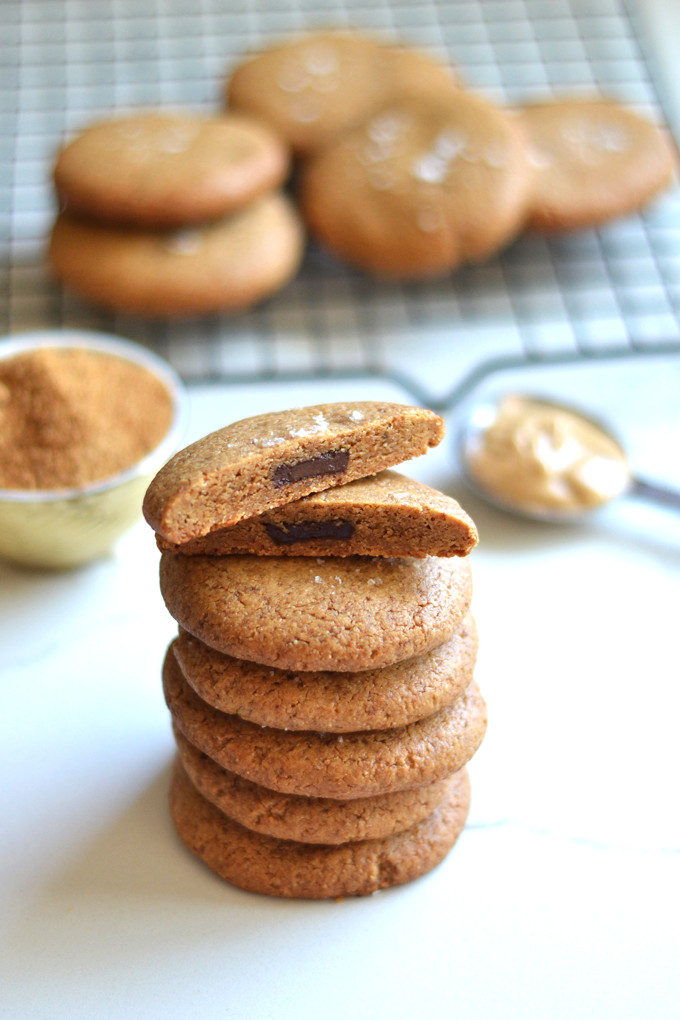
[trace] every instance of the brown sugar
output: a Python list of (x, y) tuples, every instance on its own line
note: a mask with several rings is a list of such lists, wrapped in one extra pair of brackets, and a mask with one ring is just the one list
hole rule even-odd
[(169, 430), (172, 414), (172, 399), (167, 387), (149, 369), (107, 352), (75, 347), (47, 347), (28, 351), (0, 361), (0, 487), (7, 489), (56, 489), (80, 486), (109, 477), (134, 464), (155, 448)]

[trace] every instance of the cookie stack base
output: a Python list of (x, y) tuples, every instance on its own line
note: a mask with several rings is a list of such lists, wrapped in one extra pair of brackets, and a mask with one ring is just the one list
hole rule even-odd
[(288, 898), (320, 899), (368, 895), (379, 890), (406, 883), (423, 875), (439, 864), (454, 845), (465, 824), (469, 807), (470, 793), (468, 777), (464, 769), (455, 774), (443, 800), (427, 818), (408, 829), (388, 837), (347, 843), (336, 846), (308, 844), (266, 836), (247, 829), (227, 817), (197, 791), (178, 760), (175, 765), (170, 792), (170, 811), (175, 828), (182, 842), (222, 878), (243, 890)]

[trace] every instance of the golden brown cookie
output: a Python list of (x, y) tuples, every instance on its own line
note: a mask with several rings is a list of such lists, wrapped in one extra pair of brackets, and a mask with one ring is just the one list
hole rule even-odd
[(182, 544), (172, 544), (158, 537), (158, 548), (186, 554), (222, 555), (240, 553), (275, 556), (339, 556), (358, 555), (381, 556), (466, 556), (477, 542), (478, 536), (474, 523), (453, 498), (394, 471), (384, 471), (376, 475), (304, 497), (284, 506)]
[(454, 635), (468, 611), (473, 590), (468, 558), (392, 558), (352, 557), (336, 558), (233, 556), (220, 557), (188, 556), (167, 552), (161, 555), (160, 588), (168, 611), (183, 628), (213, 648), (228, 655), (282, 669), (312, 671), (355, 671), (379, 668), (428, 652)]
[(176, 113), (149, 111), (99, 122), (87, 127), (58, 153), (54, 168), (54, 184), (63, 209), (98, 221), (157, 229), (171, 229), (222, 218), (281, 185), (287, 175), (289, 163), (288, 149), (273, 129), (251, 118), (234, 114), (208, 118)]
[(298, 155), (305, 155), (334, 141), (342, 132), (364, 120), (388, 101), (402, 95), (446, 96), (458, 88), (451, 70), (419, 52), (399, 46), (386, 45), (356, 32), (322, 31), (283, 41), (245, 60), (235, 68), (226, 86), (227, 101), (230, 109), (243, 111), (268, 123), (287, 140)]
[(280, 289), (295, 275), (301, 261), (304, 241), (303, 232), (295, 207), (284, 195), (275, 193), (263, 197), (228, 218), (194, 228), (165, 233), (109, 227), (61, 213), (51, 233), (48, 256), (52, 270), (60, 281), (92, 302), (114, 310), (142, 316), (174, 318), (246, 309)]
[(531, 175), (523, 134), (515, 118), (480, 97), (460, 90), (445, 100), (401, 100), (388, 105), (308, 161), (301, 174), (300, 201), (309, 229), (319, 242), (339, 258), (384, 278), (413, 279), (442, 275), (464, 262), (485, 259), (512, 239), (524, 222)]
[(477, 628), (469, 613), (452, 638), (432, 651), (381, 669), (350, 673), (326, 672), (299, 673), (272, 668), (222, 654), (182, 630), (171, 646), (184, 677), (200, 698), (222, 712), (238, 715), (258, 725), (291, 730), (312, 730), (324, 732), (348, 732), (371, 729), (388, 729), (414, 722), (450, 705), (468, 686), (472, 679), (478, 644)]
[(382, 838), (404, 830), (427, 817), (444, 798), (452, 785), (465, 782), (458, 772), (420, 788), (372, 797), (341, 800), (290, 795), (266, 789), (224, 769), (188, 741), (176, 726), (174, 733), (180, 760), (189, 778), (199, 792), (232, 820), (249, 829), (276, 838), (316, 844), (339, 844), (351, 841)]
[(224, 768), (266, 788), (293, 795), (339, 799), (361, 798), (421, 787), (462, 768), (479, 748), (486, 728), (486, 707), (474, 681), (454, 704), (421, 721), (393, 729), (340, 734), (284, 731), (260, 726), (218, 711), (202, 701), (185, 681), (173, 654), (168, 650), (163, 667), (163, 681), (166, 700), (175, 724), (189, 741)]
[(568, 99), (526, 106), (517, 116), (528, 138), (533, 177), (527, 220), (528, 228), (544, 232), (584, 228), (638, 210), (655, 195), (671, 183), (678, 162), (668, 136), (648, 120), (610, 100)]
[(450, 787), (443, 801), (428, 817), (405, 831), (380, 839), (372, 839), (335, 846), (322, 846), (278, 839), (256, 833), (231, 820), (198, 793), (178, 763), (174, 772), (170, 795), (171, 814), (177, 833), (184, 844), (222, 878), (245, 890), (284, 897), (318, 899), (367, 894), (410, 881), (424, 874), (440, 863), (454, 844), (464, 826), (469, 807), (469, 787), (464, 770)]
[(399, 404), (367, 401), (316, 405), (265, 414), (238, 421), (203, 438), (176, 454), (153, 480), (145, 496), (143, 510), (147, 522), (167, 543), (180, 544), (321, 490), (373, 474), (421, 454), (440, 442), (444, 433), (444, 421), (431, 411)]

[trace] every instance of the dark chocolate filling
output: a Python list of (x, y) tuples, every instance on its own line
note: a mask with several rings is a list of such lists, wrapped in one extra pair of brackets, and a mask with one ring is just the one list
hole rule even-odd
[(263, 524), (267, 533), (274, 543), (281, 545), (288, 545), (306, 541), (323, 539), (338, 540), (348, 540), (353, 536), (355, 529), (351, 522), (339, 519), (324, 521), (307, 521), (278, 525), (270, 523)]
[(290, 464), (281, 464), (274, 469), (271, 476), (274, 486), (279, 487), (291, 484), (299, 480), (345, 472), (349, 461), (349, 450), (336, 450), (326, 452), (316, 457)]

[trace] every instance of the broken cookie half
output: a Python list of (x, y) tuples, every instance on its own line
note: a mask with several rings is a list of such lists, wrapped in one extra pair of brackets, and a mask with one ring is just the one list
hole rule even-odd
[(477, 543), (478, 535), (473, 521), (454, 499), (424, 484), (387, 469), (376, 475), (319, 492), (181, 544), (173, 544), (157, 535), (158, 548), (186, 554), (221, 555), (247, 553), (270, 556), (342, 556), (357, 555), (380, 556), (466, 556)]
[(434, 412), (406, 405), (377, 402), (350, 402), (318, 405), (262, 415), (238, 421), (207, 436), (176, 454), (156, 476), (146, 493), (143, 508), (145, 518), (160, 538), (174, 547), (315, 493), (366, 477), (420, 455), (440, 442), (444, 434), (444, 421)]

